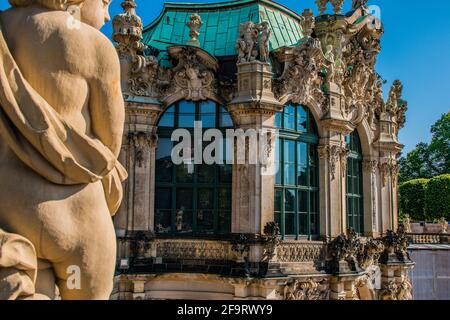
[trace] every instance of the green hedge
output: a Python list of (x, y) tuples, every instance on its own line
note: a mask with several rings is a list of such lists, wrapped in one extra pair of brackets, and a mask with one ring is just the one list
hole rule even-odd
[(408, 214), (413, 221), (424, 221), (428, 218), (425, 214), (425, 196), (429, 179), (416, 179), (404, 183), (400, 185), (399, 190), (399, 205), (401, 216)]
[(445, 174), (433, 178), (429, 180), (425, 196), (425, 209), (426, 215), (434, 219), (446, 218), (450, 218), (450, 174)]

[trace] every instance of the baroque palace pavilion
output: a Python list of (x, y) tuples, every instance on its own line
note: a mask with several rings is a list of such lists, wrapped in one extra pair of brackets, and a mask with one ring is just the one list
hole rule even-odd
[[(145, 27), (136, 12), (136, 2), (127, 0), (122, 3), (124, 12), (113, 19), (114, 39), (121, 63), (123, 93), (126, 104), (126, 122), (120, 159), (129, 172), (122, 207), (114, 219), (118, 240), (117, 271), (112, 299), (223, 299), (334, 300), (365, 299), (410, 300), (412, 288), (408, 273), (414, 264), (409, 258), (404, 227), (397, 222), (397, 158), (403, 146), (398, 142), (398, 133), (405, 123), (406, 101), (402, 100), (402, 83), (396, 79), (385, 101), (381, 87), (386, 83), (374, 69), (384, 29), (364, 0), (354, 0), (350, 13), (342, 13), (344, 0), (317, 0), (319, 16), (308, 9), (298, 13), (270, 0), (244, 0), (200, 4), (166, 3), (158, 18)], [(221, 164), (174, 164), (171, 159), (172, 134), (177, 128), (194, 132), (194, 121), (202, 121), (203, 130), (213, 128), (223, 132), (229, 129), (277, 129), (277, 134), (257, 137), (268, 141), (263, 155), (267, 163)], [(279, 168), (274, 174), (263, 174), (266, 164)]]

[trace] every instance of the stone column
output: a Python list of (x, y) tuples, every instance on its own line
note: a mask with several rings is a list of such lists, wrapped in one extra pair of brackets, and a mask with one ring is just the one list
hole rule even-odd
[(155, 123), (162, 109), (160, 105), (154, 99), (142, 98), (129, 98), (126, 102), (126, 119), (124, 137), (124, 145), (122, 149), (121, 159), (129, 174), (129, 178), (126, 183), (124, 198), (124, 202), (115, 218), (115, 222), (116, 230), (121, 234), (128, 234), (135, 231), (144, 231), (153, 232), (154, 228), (154, 205), (155, 183), (155, 155), (157, 144), (157, 137)]
[(325, 235), (331, 237), (335, 237), (346, 232), (346, 180), (347, 158), (348, 152), (345, 141), (345, 137), (355, 129), (354, 124), (343, 118), (342, 113), (344, 98), (340, 88), (335, 83), (329, 83), (329, 92), (323, 107), (325, 115), (321, 122), (324, 129), (324, 133), (321, 139), (319, 148), (320, 168), (321, 208), (321, 235)]
[(376, 238), (380, 237), (380, 224), (378, 210), (379, 209), (378, 202), (378, 196), (379, 192), (378, 183), (378, 160), (369, 158), (364, 160), (363, 165), (363, 181), (364, 187), (363, 191), (364, 197), (364, 225), (365, 235), (369, 237)]
[[(228, 109), (234, 120), (236, 129), (241, 129), (245, 131), (251, 129), (255, 130), (258, 135), (258, 143), (263, 139), (267, 139), (265, 150), (261, 150), (261, 144), (253, 148), (250, 142), (245, 144), (245, 150), (237, 150), (237, 153), (244, 153), (257, 152), (257, 164), (250, 164), (247, 158), (244, 164), (233, 164), (232, 225), (232, 233), (262, 234), (265, 225), (274, 220), (274, 189), (275, 177), (272, 169), (274, 162), (275, 136), (272, 131), (276, 112), (282, 111), (282, 106), (275, 98), (272, 91), (272, 74), (270, 64), (257, 61), (238, 63), (238, 93), (236, 98), (229, 104)], [(272, 133), (263, 137), (259, 134), (263, 128)], [(265, 157), (265, 165), (261, 160)]]
[(398, 153), (402, 151), (403, 146), (398, 141), (396, 134), (397, 130), (396, 129), (395, 116), (388, 112), (384, 112), (380, 114), (379, 129), (379, 137), (375, 144), (379, 151), (380, 158), (379, 163), (379, 180), (378, 184), (380, 192), (379, 199), (380, 206), (379, 210), (379, 214), (381, 218), (381, 232), (385, 232), (388, 230), (394, 230), (398, 227), (397, 183), (397, 179), (399, 171), (399, 167), (396, 160)]

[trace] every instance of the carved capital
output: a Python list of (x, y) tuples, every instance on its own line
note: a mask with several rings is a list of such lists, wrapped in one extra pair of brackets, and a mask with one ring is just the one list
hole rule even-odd
[(363, 166), (365, 170), (373, 174), (375, 174), (379, 166), (378, 165), (378, 160), (372, 159), (368, 159), (370, 160), (364, 160), (363, 162)]
[(347, 158), (349, 153), (348, 149), (342, 146), (338, 145), (328, 145), (324, 146), (319, 146), (318, 151), (319, 159), (327, 159), (328, 161), (330, 174), (333, 180), (336, 178), (336, 169), (338, 164), (340, 164), (342, 173), (345, 174), (347, 165)]
[(386, 186), (390, 177), (393, 184), (393, 187), (396, 187), (400, 168), (396, 160), (392, 159), (388, 159), (388, 160), (384, 162), (379, 164), (380, 171), (382, 176), (383, 186)]
[(146, 151), (156, 147), (158, 142), (158, 136), (156, 132), (157, 128), (153, 128), (152, 132), (148, 133), (149, 132), (130, 132), (129, 135), (131, 144), (134, 148), (135, 152), (135, 160), (138, 166), (138, 167), (142, 167), (144, 163), (144, 155)]

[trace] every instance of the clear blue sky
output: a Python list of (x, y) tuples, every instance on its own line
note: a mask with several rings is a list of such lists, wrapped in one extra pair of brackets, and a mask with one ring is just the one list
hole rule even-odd
[[(381, 19), (385, 28), (385, 34), (382, 40), (383, 51), (378, 58), (377, 71), (387, 80), (389, 85), (396, 79), (402, 80), (404, 84), (404, 98), (409, 101), (409, 107), (406, 127), (400, 132), (400, 141), (406, 145), (405, 152), (410, 151), (418, 142), (430, 142), (430, 126), (450, 109), (450, 1), (446, 0), (413, 1), (401, 0), (373, 0), (368, 3), (381, 7)], [(144, 24), (148, 24), (160, 14), (164, 0), (136, 0), (138, 7), (138, 14), (142, 17)], [(315, 0), (276, 0), (280, 3), (300, 13), (306, 8), (311, 8), (316, 12)], [(111, 15), (113, 16), (122, 11), (120, 4), (123, 0), (113, 0), (111, 7)], [(111, 36), (111, 24), (101, 29), (106, 35)], [(9, 7), (7, 0), (0, 0), (0, 10)], [(189, 0), (185, 2), (218, 2), (213, 0)], [(351, 0), (346, 0), (346, 9), (351, 5)], [(387, 85), (384, 91), (389, 91)]]

